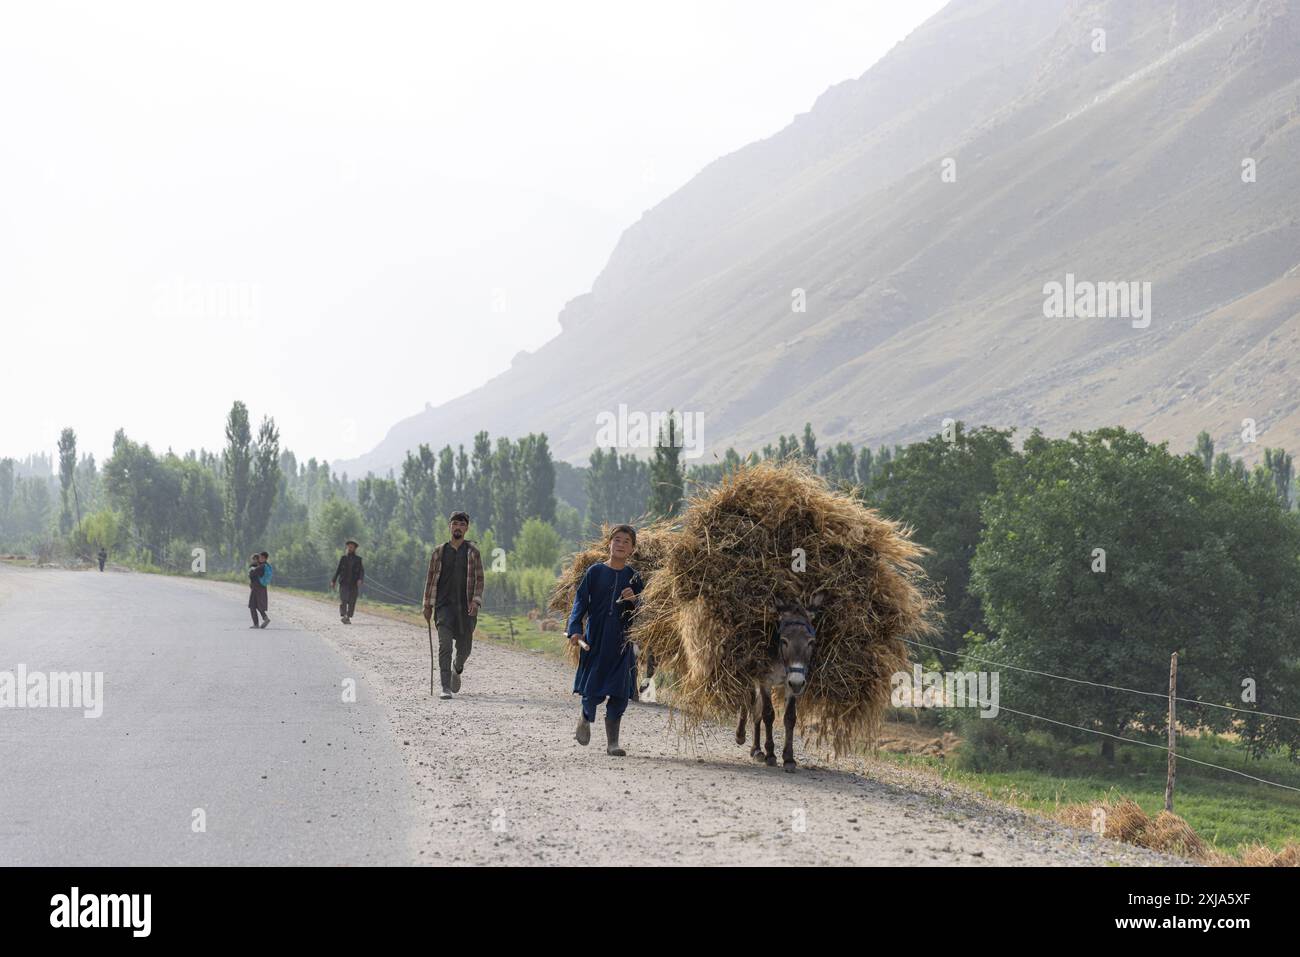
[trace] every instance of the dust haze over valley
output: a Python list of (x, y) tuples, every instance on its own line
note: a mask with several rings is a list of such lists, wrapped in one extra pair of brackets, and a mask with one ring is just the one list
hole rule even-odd
[[(781, 0), (663, 0), (651, 14), (635, 5), (572, 0), (547, 5), (501, 0), (459, 6), (387, 0), (368, 6), (232, 0), (219, 16), (158, 0), (113, 7), (79, 0), (0, 10), (0, 117), (8, 148), (0, 151), (0, 306), (7, 338), (1, 363), (8, 387), (43, 400), (0, 432), (0, 458), (52, 453), (60, 427), (75, 424), (84, 450), (105, 461), (118, 427), (157, 450), (218, 447), (232, 396), (276, 418), (291, 448), (330, 463), (364, 454), (401, 418), (468, 392), (509, 366), (513, 356), (555, 337), (559, 310), (599, 272), (622, 230), (718, 156), (784, 125), (830, 85), (865, 69), (943, 4), (941, 0), (896, 4), (826, 0), (799, 9)], [(62, 388), (45, 389), (55, 367)]]

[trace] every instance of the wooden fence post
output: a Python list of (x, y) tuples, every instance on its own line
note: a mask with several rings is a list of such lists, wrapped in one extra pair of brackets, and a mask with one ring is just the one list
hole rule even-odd
[(1171, 657), (1169, 677), (1168, 714), (1168, 754), (1167, 777), (1165, 796), (1165, 811), (1173, 812), (1173, 797), (1176, 774), (1176, 756), (1175, 752), (1176, 740), (1175, 726), (1176, 722), (1176, 688), (1178, 655), (1176, 651)]

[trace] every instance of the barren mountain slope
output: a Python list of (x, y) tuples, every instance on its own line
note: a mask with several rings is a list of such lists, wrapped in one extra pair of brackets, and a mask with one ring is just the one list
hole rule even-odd
[[(556, 339), (473, 393), (398, 424), (375, 452), (347, 466), (352, 473), (389, 467), (419, 442), (462, 442), (480, 427), (508, 435), (544, 429), (560, 457), (583, 460), (595, 441), (597, 413), (618, 407), (702, 411), (707, 454), (759, 445), (810, 420), (823, 441), (902, 441), (936, 431), (945, 417), (1063, 431), (1120, 423), (1184, 446), (1204, 427), (1229, 451), (1254, 457), (1236, 438), (1242, 418), (1255, 418), (1267, 444), (1294, 446), (1300, 432), (1292, 341), (1300, 300), (1294, 270), (1300, 260), (1300, 14), (1293, 0), (956, 0), (858, 80), (835, 87), (781, 133), (717, 161), (627, 231), (592, 290), (566, 307)], [(1043, 286), (1069, 274), (1085, 281), (1151, 283), (1152, 316), (1144, 329), (1122, 319), (1045, 319)], [(622, 371), (577, 390), (555, 386), (603, 354)], [(807, 312), (791, 311), (796, 288), (807, 294)], [(1242, 182), (1245, 159), (1256, 163), (1257, 182)], [(1096, 52), (1094, 29), (1105, 30), (1105, 52)], [(941, 175), (950, 158), (955, 182)]]

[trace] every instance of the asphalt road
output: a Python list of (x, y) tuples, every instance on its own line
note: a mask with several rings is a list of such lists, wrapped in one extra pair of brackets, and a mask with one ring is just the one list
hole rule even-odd
[[(0, 564), (0, 670), (103, 672), (103, 712), (95, 719), (78, 709), (0, 707), (0, 865), (153, 865), (298, 864), (353, 865), (405, 863), (413, 861), (411, 784), (383, 709), (368, 681), (330, 644), (297, 624), (279, 620), (273, 591), (269, 629), (251, 631), (240, 588), (150, 575), (24, 569)], [(356, 683), (356, 702), (344, 701), (345, 678)]]
[[(430, 696), (427, 629), (370, 614), (364, 594), (353, 626), (341, 625), (334, 606), (271, 590), (271, 628), (249, 630), (245, 586), (138, 574), (23, 569), (0, 564), (0, 685), (7, 671), (103, 671), (103, 716), (89, 719), (78, 709), (0, 707), (0, 864), (83, 865), (169, 864), (749, 865), (920, 864), (933, 866), (1167, 864), (1174, 860), (1009, 808), (921, 772), (864, 756), (831, 761), (796, 745), (798, 775), (754, 763), (726, 727), (712, 727), (684, 742), (664, 705), (633, 704), (623, 724), (624, 758), (607, 756), (600, 722), (585, 749), (572, 740), (578, 709), (570, 667), (553, 658), (476, 638), (460, 695), (448, 702)], [(355, 682), (356, 702), (343, 700), (347, 680)], [(207, 827), (193, 829), (200, 809)]]

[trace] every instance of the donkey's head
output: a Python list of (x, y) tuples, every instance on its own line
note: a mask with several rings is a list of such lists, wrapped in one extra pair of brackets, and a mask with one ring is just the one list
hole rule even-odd
[(806, 604), (797, 602), (789, 603), (781, 602), (776, 605), (777, 621), (775, 640), (775, 651), (771, 681), (773, 685), (784, 684), (786, 692), (797, 698), (806, 688), (814, 655), (816, 636), (815, 624), (823, 605), (823, 595), (817, 592)]

